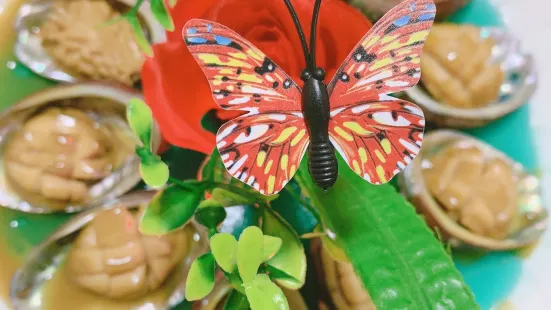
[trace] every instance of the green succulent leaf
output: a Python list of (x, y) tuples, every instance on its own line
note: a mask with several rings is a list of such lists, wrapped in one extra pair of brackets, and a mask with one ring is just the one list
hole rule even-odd
[(264, 246), (263, 250), (264, 256), (263, 261), (267, 261), (273, 257), (280, 249), (282, 244), (282, 240), (279, 238), (265, 235), (264, 238)]
[(336, 238), (337, 245), (341, 245), (345, 253), (378, 309), (479, 309), (471, 291), (454, 265), (451, 258), (422, 219), (417, 215), (414, 208), (391, 185), (372, 185), (356, 175), (339, 156), (339, 178), (335, 185), (326, 193), (315, 185), (309, 175), (307, 165), (303, 163), (295, 177), (304, 192), (321, 215), (325, 226)]
[(125, 19), (130, 25), (133, 31), (136, 42), (140, 48), (145, 54), (149, 56), (153, 56), (153, 51), (151, 46), (146, 38), (140, 22), (137, 15), (135, 14), (129, 14), (125, 15)]
[[(197, 222), (209, 229), (216, 229), (225, 219), (227, 214), (225, 209), (219, 204), (217, 202), (210, 199), (202, 201), (195, 214), (195, 218)], [(209, 201), (208, 204), (204, 202)]]
[(194, 184), (185, 189), (179, 186), (173, 185), (168, 187), (156, 194), (156, 195), (149, 204), (141, 220), (139, 229), (143, 233), (149, 235), (163, 235), (181, 227), (187, 223), (191, 219), (203, 196), (204, 188), (199, 184)]
[(152, 113), (148, 105), (143, 101), (137, 98), (132, 98), (128, 103), (126, 111), (126, 117), (129, 125), (133, 132), (137, 135), (139, 139), (147, 149), (151, 151), (150, 147), (151, 141), (151, 137), (153, 125), (153, 118)]
[(174, 24), (172, 19), (165, 5), (164, 0), (150, 0), (150, 7), (151, 11), (155, 18), (165, 29), (169, 31), (173, 31), (174, 29)]
[(250, 306), (246, 296), (238, 291), (234, 289), (229, 293), (223, 308), (225, 310), (249, 310)]
[(237, 266), (243, 283), (247, 283), (253, 281), (264, 256), (263, 253), (263, 246), (264, 240), (262, 231), (259, 227), (251, 226), (246, 228), (240, 236), (237, 247)]
[(289, 289), (298, 289), (304, 285), (306, 273), (306, 257), (303, 245), (298, 235), (286, 221), (278, 214), (269, 208), (264, 208), (262, 227), (263, 232), (268, 235), (282, 239), (282, 244), (280, 249), (274, 257), (267, 261), (267, 265), (279, 270), (285, 274), (292, 277), (292, 280), (287, 277), (280, 279), (276, 279), (277, 283)]
[(233, 272), (236, 263), (237, 245), (237, 241), (234, 236), (228, 233), (218, 233), (210, 238), (210, 244), (211, 250), (219, 266), (225, 271), (229, 273)]
[(289, 309), (288, 302), (280, 287), (273, 283), (267, 275), (263, 274), (259, 274), (255, 276), (253, 283), (245, 284), (245, 291), (252, 310), (282, 310)]
[(227, 279), (234, 289), (243, 294), (245, 294), (245, 291), (243, 286), (243, 282), (240, 277), (237, 268), (235, 268), (233, 272), (229, 273), (224, 271), (223, 272), (226, 278)]
[(164, 187), (169, 178), (169, 168), (164, 162), (159, 159), (159, 161), (151, 162), (150, 163), (146, 162), (141, 162), (139, 167), (140, 173), (144, 182), (151, 187), (156, 189)]
[(190, 301), (198, 300), (207, 296), (213, 289), (215, 282), (215, 269), (216, 267), (214, 258), (211, 253), (206, 253), (196, 259), (191, 266), (186, 281), (185, 294), (185, 298)]

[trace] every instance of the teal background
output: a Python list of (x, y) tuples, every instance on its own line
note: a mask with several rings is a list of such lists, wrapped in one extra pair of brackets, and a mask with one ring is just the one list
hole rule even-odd
[[(477, 301), (484, 310), (488, 310), (492, 307), (506, 300), (518, 281), (522, 271), (522, 258), (513, 252), (502, 252), (479, 256), (475, 259), (461, 255), (455, 255), (454, 260), (457, 267), (463, 275), (467, 284), (471, 286)], [(530, 116), (529, 105), (526, 105), (505, 117), (480, 128), (466, 130), (464, 131), (492, 145), (523, 165), (530, 171), (537, 173), (538, 165), (534, 144), (533, 135), (530, 126)], [(493, 7), (488, 0), (473, 0), (470, 4), (450, 18), (451, 22), (473, 24), (479, 26), (504, 26), (504, 22), (497, 9)]]

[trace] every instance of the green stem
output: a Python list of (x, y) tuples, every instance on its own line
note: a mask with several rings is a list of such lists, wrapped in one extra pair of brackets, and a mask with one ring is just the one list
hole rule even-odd
[(136, 4), (133, 6), (129, 12), (129, 13), (134, 14), (138, 13), (139, 9), (144, 1), (145, 0), (138, 0)]
[(184, 181), (177, 179), (173, 177), (169, 177), (169, 181), (174, 184), (183, 188), (183, 189), (190, 190), (192, 189), (192, 186)]

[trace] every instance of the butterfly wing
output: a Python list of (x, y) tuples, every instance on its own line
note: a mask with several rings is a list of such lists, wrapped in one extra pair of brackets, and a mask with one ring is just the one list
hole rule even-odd
[(228, 170), (230, 174), (254, 188), (261, 193), (267, 195), (276, 194), (283, 188), (296, 172), (309, 142), (308, 136), (303, 118), (293, 114), (265, 112), (250, 116), (242, 116), (228, 122), (221, 127), (217, 136), (217, 143), (224, 165)]
[(375, 94), (385, 94), (398, 92), (414, 86), (420, 79), (420, 58), (424, 43), (433, 22), (436, 10), (434, 3), (430, 0), (406, 0), (397, 5), (383, 16), (362, 39), (346, 59), (328, 86), (328, 90), (330, 94), (331, 108), (335, 109), (361, 101)]
[(330, 140), (350, 167), (359, 175), (373, 184), (382, 184), (389, 181), (416, 157), (421, 147), (425, 123), (422, 110), (412, 103), (385, 95), (379, 95), (377, 99), (365, 101), (358, 105), (346, 107), (342, 112), (332, 116), (329, 126)]
[(238, 34), (222, 25), (209, 21), (192, 19), (183, 27), (183, 34), (186, 45), (200, 66), (209, 81), (214, 99), (221, 108), (229, 110), (239, 110), (251, 112), (260, 111), (301, 111), (300, 99), (301, 95), (300, 89), (290, 77), (263, 53)]
[(226, 168), (231, 175), (266, 195), (270, 195), (278, 193), (292, 177), (299, 165), (309, 141), (300, 105), (301, 92), (299, 87), (272, 61), (253, 45), (236, 33), (222, 25), (209, 21), (193, 19), (184, 26), (183, 35), (187, 46), (205, 74), (210, 84), (214, 99), (223, 109), (244, 111), (248, 113), (224, 124), (219, 130), (217, 136), (217, 146)]
[(379, 20), (348, 57), (335, 76), (329, 86), (331, 107), (331, 116), (329, 130), (331, 141), (350, 167), (359, 175), (373, 184), (381, 184), (389, 181), (417, 156), (422, 142), (425, 123), (422, 110), (412, 103), (388, 96), (388, 93), (401, 91), (416, 84), (420, 76), (420, 58), (422, 49), (435, 15), (435, 6), (431, 0), (406, 0), (395, 7)]

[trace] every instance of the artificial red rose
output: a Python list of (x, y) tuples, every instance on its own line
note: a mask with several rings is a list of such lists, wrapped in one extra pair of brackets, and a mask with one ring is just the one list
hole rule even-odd
[[(205, 114), (213, 109), (220, 109), (214, 101), (206, 78), (183, 42), (181, 29), (190, 18), (200, 18), (214, 21), (223, 24), (243, 36), (267, 55), (296, 81), (300, 82), (300, 72), (306, 67), (299, 38), (292, 20), (283, 0), (180, 0), (171, 13), (176, 26), (176, 31), (167, 33), (167, 42), (153, 46), (154, 57), (147, 59), (142, 69), (142, 79), (145, 97), (160, 127), (164, 138), (173, 145), (206, 153), (211, 152), (215, 144), (215, 136), (201, 127), (201, 120)], [(317, 65), (325, 69), (329, 80), (353, 48), (370, 28), (371, 24), (362, 14), (341, 0), (324, 0), (321, 6), (317, 34)], [(314, 0), (292, 0), (308, 40)], [(231, 112), (218, 113), (219, 118), (226, 119), (236, 116), (235, 112)]]

